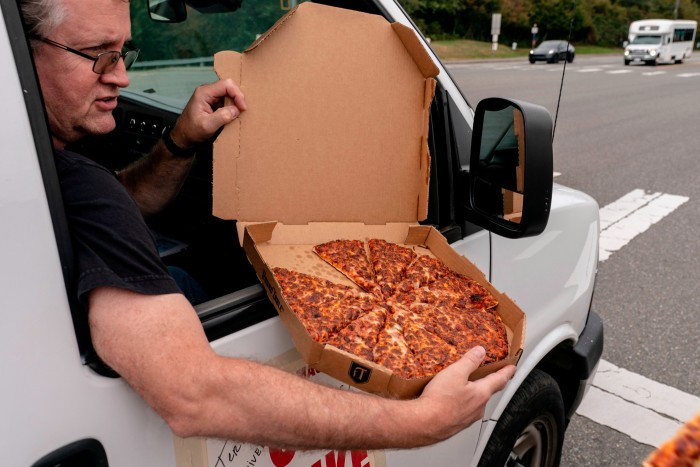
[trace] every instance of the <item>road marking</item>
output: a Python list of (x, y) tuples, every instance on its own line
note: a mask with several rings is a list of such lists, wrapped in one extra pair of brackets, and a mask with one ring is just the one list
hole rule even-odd
[(680, 73), (682, 74), (678, 74), (677, 77), (688, 78), (686, 77), (691, 77), (700, 76), (700, 73)]
[(605, 72), (608, 74), (623, 74), (630, 73), (634, 72), (632, 70), (624, 69), (622, 70), (615, 70)]
[(700, 412), (700, 398), (618, 367), (601, 359), (591, 387), (577, 411), (578, 414), (628, 435), (635, 441), (655, 447), (670, 438), (684, 422), (690, 419), (695, 413)]
[(666, 71), (655, 71), (651, 72), (646, 72), (642, 73), (642, 75), (647, 76), (652, 76), (666, 74)]
[(612, 203), (600, 209), (600, 228), (599, 261), (606, 261), (611, 254), (619, 250), (637, 236), (645, 231), (651, 226), (689, 200), (688, 197), (659, 193), (647, 193), (643, 190), (636, 189)]
[[(618, 367), (607, 361), (601, 360), (588, 392), (577, 410), (577, 414), (625, 434), (640, 443), (655, 447), (672, 437), (684, 422), (700, 411), (700, 398)], [(600, 236), (599, 259), (604, 261), (638, 235), (688, 201), (688, 197), (658, 193), (647, 193), (643, 190), (636, 189), (610, 204), (600, 209)]]
[(584, 68), (576, 71), (580, 73), (597, 72), (602, 71), (602, 68)]

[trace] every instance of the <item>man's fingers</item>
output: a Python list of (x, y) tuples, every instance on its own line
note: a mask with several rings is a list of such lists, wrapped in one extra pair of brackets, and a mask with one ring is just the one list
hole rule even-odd
[[(485, 350), (480, 345), (471, 349), (459, 360), (443, 371), (453, 371), (461, 373), (459, 378), (466, 382), (471, 374), (481, 365), (485, 356)], [(478, 384), (491, 393), (494, 393), (504, 388), (507, 383), (513, 376), (517, 368), (512, 365), (508, 365), (474, 382)]]
[(485, 356), (485, 352), (484, 348), (480, 346), (476, 346), (470, 350), (450, 367), (455, 367), (455, 369), (466, 373), (465, 377), (467, 377), (480, 366)]
[(516, 367), (512, 365), (505, 366), (497, 371), (482, 378), (477, 382), (486, 387), (490, 393), (494, 393), (503, 389), (511, 378), (512, 378), (516, 370)]
[(246, 110), (245, 98), (242, 92), (237, 84), (231, 79), (226, 79), (222, 81), (222, 82), (225, 87), (225, 91), (227, 96), (231, 98), (235, 106), (242, 111)]

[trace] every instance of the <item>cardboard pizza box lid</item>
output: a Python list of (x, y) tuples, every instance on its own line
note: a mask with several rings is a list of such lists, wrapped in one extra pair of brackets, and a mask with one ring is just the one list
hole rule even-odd
[(426, 218), (430, 160), (427, 144), (429, 111), (438, 70), (412, 30), (398, 23), (389, 23), (383, 17), (312, 3), (303, 3), (288, 13), (242, 54), (227, 51), (216, 54), (214, 67), (220, 77), (233, 79), (242, 88), (249, 109), (224, 129), (214, 145), (213, 212), (217, 217), (249, 222), (276, 220), (288, 224), (304, 224), (310, 222), (360, 222), (371, 224), (420, 221)]

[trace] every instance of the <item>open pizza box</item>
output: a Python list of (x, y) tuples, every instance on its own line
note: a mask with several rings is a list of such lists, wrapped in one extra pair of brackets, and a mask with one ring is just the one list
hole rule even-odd
[(480, 282), (500, 301), (496, 310), (508, 328), (510, 352), (505, 360), (480, 367), (471, 377), (477, 379), (510, 363), (517, 363), (522, 351), (525, 322), (524, 314), (508, 297), (494, 289), (475, 266), (453, 250), (436, 229), (418, 224), (426, 218), (430, 160), (427, 143), (429, 111), (438, 70), (412, 30), (378, 16), (305, 2), (288, 13), (244, 53), (220, 52), (215, 57), (215, 69), (221, 78), (233, 78), (245, 93), (248, 110), (224, 129), (214, 145), (213, 212), (217, 217), (237, 220), (244, 249), (304, 360), (312, 367), (346, 383), (369, 392), (403, 398), (419, 395), (430, 377), (407, 380), (392, 374), (388, 369), (332, 347), (315, 342), (289, 308), (272, 273), (273, 267), (282, 267), (351, 285), (350, 280), (311, 252), (314, 245), (333, 240), (378, 238), (412, 247), (420, 254), (433, 254), (454, 270)]

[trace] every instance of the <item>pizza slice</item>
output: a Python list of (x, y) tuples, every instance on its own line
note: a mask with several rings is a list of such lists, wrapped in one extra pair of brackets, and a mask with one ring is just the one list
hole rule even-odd
[(509, 348), (506, 328), (500, 317), (489, 310), (467, 310), (441, 306), (437, 306), (425, 303), (414, 303), (408, 308), (420, 317), (426, 328), (450, 344), (454, 346), (460, 355), (465, 353), (477, 345), (482, 346), (486, 351), (486, 356), (482, 364), (490, 363), (504, 359), (508, 356)]
[(696, 467), (700, 466), (700, 413), (697, 413), (694, 417), (689, 420), (669, 439), (663, 443), (646, 458), (643, 463), (643, 467)]
[(395, 320), (390, 318), (387, 323), (378, 336), (377, 344), (374, 349), (374, 361), (388, 369), (393, 373), (406, 379), (416, 378), (425, 376), (423, 369), (416, 360), (404, 337), (402, 328)]
[(432, 283), (451, 272), (449, 268), (440, 260), (432, 256), (424, 254), (417, 257), (406, 269), (403, 280), (397, 288), (400, 291), (405, 292), (425, 286)]
[(406, 321), (403, 327), (404, 337), (416, 360), (422, 367), (426, 375), (432, 375), (437, 373), (460, 358), (460, 353), (456, 347), (452, 345), (431, 331), (431, 327), (429, 323), (423, 324), (421, 320), (415, 319), (411, 319)]
[(350, 240), (340, 239), (313, 246), (313, 251), (321, 258), (346, 276), (365, 291), (374, 294), (380, 295), (381, 291), (375, 279), (371, 265), (363, 242), (358, 240)]
[(324, 302), (311, 304), (291, 303), (290, 308), (299, 319), (313, 340), (320, 343), (325, 343), (329, 337), (358, 317), (359, 316), (348, 316), (346, 311), (341, 308), (339, 300), (336, 302)]
[(397, 285), (403, 280), (406, 270), (417, 256), (414, 250), (397, 244), (380, 239), (373, 238), (368, 241), (369, 255), (372, 264), (376, 282), (379, 286), (384, 297), (387, 298), (393, 295)]
[(361, 298), (367, 294), (347, 285), (337, 284), (321, 278), (307, 274), (283, 268), (273, 268), (273, 273), (280, 286), (282, 294), (289, 304), (302, 302), (303, 303), (320, 303), (347, 298)]
[(437, 306), (444, 306), (465, 309), (492, 309), (499, 303), (491, 293), (477, 282), (462, 275), (451, 272), (429, 285), (407, 291), (400, 289), (393, 298), (403, 304), (409, 306), (413, 303), (425, 303)]
[(484, 360), (484, 364), (500, 361), (508, 356), (509, 351), (509, 347), (506, 327), (501, 318), (494, 311), (485, 309), (479, 310), (469, 309), (471, 310), (453, 310), (461, 319), (465, 324), (475, 345), (481, 345), (486, 351), (486, 355)]
[(388, 313), (386, 309), (380, 306), (376, 306), (370, 311), (351, 322), (345, 327), (329, 338), (326, 343), (372, 362), (374, 358), (373, 350), (377, 343), (379, 335), (386, 323)]
[(453, 296), (456, 300), (454, 306), (467, 309), (480, 309), (484, 308), (489, 309), (496, 307), (498, 303), (495, 297), (484, 287), (476, 281), (463, 275), (451, 271), (450, 273), (433, 282), (429, 287), (432, 292), (441, 295), (448, 295)]

